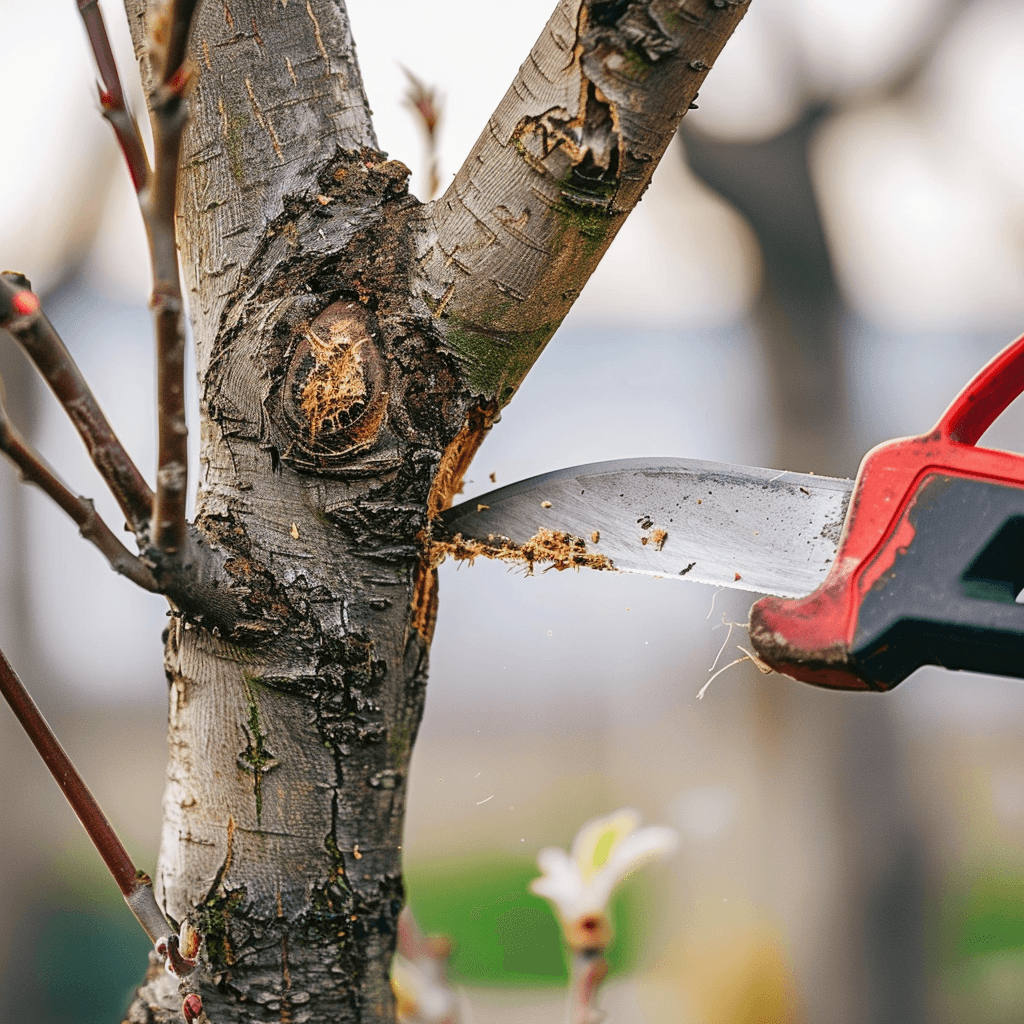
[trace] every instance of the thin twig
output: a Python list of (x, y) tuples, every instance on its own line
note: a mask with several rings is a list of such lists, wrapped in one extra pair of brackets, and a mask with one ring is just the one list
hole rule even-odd
[(176, 245), (175, 216), (180, 145), (188, 114), (184, 95), (190, 80), (184, 56), (196, 0), (174, 0), (164, 17), (170, 19), (154, 27), (155, 42), (164, 44), (158, 84), (149, 97), (154, 139), (154, 168), (149, 187), (139, 196), (147, 233), (153, 270), (152, 306), (156, 324), (158, 379), (158, 466), (152, 542), (158, 551), (172, 556), (181, 552), (186, 536), (187, 429), (185, 416), (184, 383), (185, 341), (182, 318), (183, 304)]
[(609, 967), (608, 962), (600, 952), (592, 951), (573, 953), (568, 1010), (568, 1024), (598, 1024), (605, 1016), (597, 1009), (597, 997), (600, 986), (607, 974)]
[(438, 142), (443, 108), (443, 102), (434, 87), (427, 85), (403, 65), (399, 64), (408, 80), (408, 87), (403, 97), (403, 101), (408, 108), (412, 110), (425, 135), (428, 179), (427, 200), (433, 199), (440, 191), (440, 176), (438, 152), (439, 148)]
[(162, 63), (162, 83), (167, 84), (185, 62), (189, 35), (192, 21), (199, 0), (174, 0), (171, 6), (166, 45)]
[(150, 171), (145, 149), (137, 123), (126, 104), (123, 90), (107, 32), (97, 0), (78, 0), (78, 8), (87, 32), (101, 80), (100, 100), (104, 116), (112, 127), (125, 159), (136, 192), (141, 191), (147, 184)]
[(121, 891), (127, 904), (153, 942), (172, 932), (155, 899), (150, 878), (137, 869), (90, 791), (1, 650), (0, 653), (0, 690), (72, 807)]
[(2, 379), (0, 379), (0, 449), (18, 468), (24, 480), (36, 485), (65, 511), (78, 526), (82, 537), (94, 544), (114, 570), (146, 590), (158, 592), (159, 586), (150, 569), (121, 543), (96, 512), (92, 500), (76, 495), (64, 484), (40, 455), (31, 447), (11, 424), (2, 401)]
[(86, 381), (57, 333), (43, 312), (28, 280), (20, 274), (6, 272), (0, 275), (0, 326), (14, 336), (51, 388), (81, 436), (89, 455), (121, 509), (135, 535), (141, 539), (146, 536), (152, 512), (153, 494), (109, 424)]

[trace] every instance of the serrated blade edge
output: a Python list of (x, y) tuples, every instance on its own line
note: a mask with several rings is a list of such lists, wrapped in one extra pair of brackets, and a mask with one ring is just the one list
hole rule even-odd
[(431, 535), (443, 546), (457, 536), (475, 542), (470, 553), (515, 558), (517, 551), (544, 552), (537, 539), (573, 537), (571, 547), (581, 558), (566, 563), (674, 578), (786, 597), (805, 596), (823, 581), (834, 557), (853, 487), (852, 480), (686, 459), (654, 458), (591, 463), (516, 482), (449, 509), (434, 524)]

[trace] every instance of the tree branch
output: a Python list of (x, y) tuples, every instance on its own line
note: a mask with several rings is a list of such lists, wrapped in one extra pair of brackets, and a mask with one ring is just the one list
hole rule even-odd
[(747, 8), (747, 0), (631, 0), (562, 0), (522, 68), (445, 195), (427, 207), (421, 244), (421, 295), (443, 324), (449, 344), (465, 362), (470, 384), (479, 395), (506, 404), (568, 311), (631, 209), (640, 199), (657, 164), (715, 59)]
[(57, 333), (43, 312), (28, 280), (23, 275), (7, 272), (0, 275), (0, 326), (14, 336), (49, 385), (79, 433), (93, 462), (116, 500), (136, 537), (143, 541), (146, 536), (152, 511), (153, 494), (110, 426), (83, 376)]
[(150, 249), (153, 277), (151, 305), (154, 312), (157, 342), (158, 392), (158, 466), (152, 542), (157, 550), (166, 555), (178, 555), (184, 545), (186, 531), (187, 433), (184, 399), (185, 341), (182, 317), (183, 307), (175, 229), (179, 152), (188, 111), (184, 96), (189, 76), (183, 61), (196, 0), (175, 0), (165, 14), (167, 23), (154, 25), (154, 41), (164, 41), (158, 84), (149, 97), (154, 140), (154, 167), (149, 186), (139, 194)]
[(150, 879), (137, 869), (87, 786), (1, 650), (0, 653), (0, 690), (76, 814), (121, 891), (127, 904), (152, 941), (168, 936), (171, 930), (155, 900)]
[(127, 165), (134, 187), (137, 193), (147, 185), (150, 171), (145, 149), (137, 123), (127, 107), (120, 79), (98, 0), (78, 0), (79, 11), (84, 23), (101, 79), (100, 100), (104, 116), (112, 126)]
[(36, 485), (65, 511), (78, 526), (82, 537), (94, 544), (107, 560), (113, 569), (144, 589), (154, 592), (158, 591), (157, 581), (147, 566), (121, 543), (98, 515), (91, 500), (74, 494), (59, 478), (36, 451), (27, 444), (11, 423), (2, 401), (0, 401), (0, 448), (18, 468), (24, 480)]

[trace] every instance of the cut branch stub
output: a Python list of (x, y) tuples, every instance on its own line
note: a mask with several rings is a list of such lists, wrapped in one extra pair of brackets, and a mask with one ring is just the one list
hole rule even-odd
[(280, 414), (278, 426), (285, 434), (281, 458), (298, 468), (326, 469), (345, 461), (349, 456), (374, 444), (386, 419), (388, 399), (383, 364), (378, 344), (378, 327), (375, 316), (358, 302), (337, 302), (329, 306), (298, 336), (286, 361), (285, 378), (280, 393)]

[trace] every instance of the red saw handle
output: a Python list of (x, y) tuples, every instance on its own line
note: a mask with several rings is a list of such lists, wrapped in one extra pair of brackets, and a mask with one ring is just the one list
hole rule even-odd
[(890, 689), (923, 663), (1024, 677), (1024, 606), (1014, 602), (1024, 582), (1024, 456), (975, 446), (977, 441), (1010, 403), (1024, 391), (1024, 335), (991, 360), (957, 396), (929, 434), (886, 442), (866, 454), (859, 470), (835, 560), (825, 581), (813, 594), (801, 599), (763, 598), (751, 608), (750, 637), (759, 656), (776, 670), (806, 682), (841, 689)]
[(950, 441), (966, 445), (974, 445), (998, 417), (1024, 390), (1024, 334), (993, 358), (964, 388), (953, 401), (938, 422), (936, 430)]

